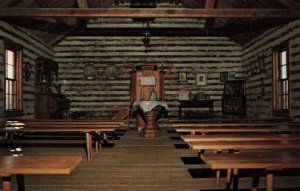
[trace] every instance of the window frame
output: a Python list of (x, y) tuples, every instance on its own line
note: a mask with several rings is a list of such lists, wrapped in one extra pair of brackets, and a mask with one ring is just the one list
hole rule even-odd
[[(4, 116), (7, 117), (18, 117), (23, 115), (23, 58), (23, 52), (22, 47), (16, 44), (10, 42), (6, 42), (4, 45), (4, 64), (3, 68), (4, 76), (3, 74), (4, 88), (4, 92), (3, 90), (4, 98), (4, 108), (3, 106), (4, 112)], [(9, 79), (7, 76), (7, 58), (6, 60), (7, 54), (7, 50), (13, 51), (15, 53), (14, 58), (15, 68), (14, 75), (14, 79)], [(7, 98), (8, 94), (6, 84), (8, 80), (13, 81), (15, 81), (14, 87), (15, 91), (14, 93), (15, 97), (13, 99), (14, 105), (13, 103), (13, 108), (8, 108), (7, 103)]]
[[(290, 112), (291, 102), (290, 98), (291, 94), (290, 77), (290, 73), (289, 52), (289, 44), (285, 42), (273, 48), (273, 114), (274, 116), (285, 117), (290, 117)], [(281, 79), (281, 71), (282, 65), (279, 63), (281, 63), (280, 56), (285, 50), (286, 52), (286, 77), (285, 79)], [(283, 93), (282, 92), (282, 85), (280, 85), (287, 81), (288, 86), (288, 90)], [(288, 97), (283, 100), (287, 102), (287, 108), (283, 108), (282, 99), (284, 95)]]

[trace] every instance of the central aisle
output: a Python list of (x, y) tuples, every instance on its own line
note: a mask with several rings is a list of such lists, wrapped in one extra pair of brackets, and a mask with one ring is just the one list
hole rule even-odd
[(193, 179), (189, 173), (187, 168), (184, 164), (181, 159), (182, 156), (195, 156), (195, 153), (190, 151), (187, 149), (176, 149), (175, 146), (176, 142), (181, 143), (181, 141), (176, 141), (171, 139), (168, 132), (164, 131), (162, 137), (154, 138), (145, 138), (139, 137), (137, 130), (131, 129), (120, 138), (121, 139), (116, 141), (116, 145), (112, 148), (104, 148), (97, 156), (93, 162), (94, 168), (100, 176), (96, 184), (106, 190), (141, 190), (146, 191), (155, 190), (159, 191), (184, 190), (191, 191), (200, 189), (199, 180)]

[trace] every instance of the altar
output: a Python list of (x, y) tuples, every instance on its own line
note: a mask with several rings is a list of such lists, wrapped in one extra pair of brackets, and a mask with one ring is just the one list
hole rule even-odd
[(137, 113), (141, 116), (145, 123), (144, 127), (141, 129), (140, 134), (141, 137), (145, 137), (149, 138), (158, 137), (162, 135), (161, 131), (158, 124), (158, 121), (161, 117), (168, 109), (167, 103), (164, 101), (135, 101), (132, 106), (132, 111), (136, 112)]

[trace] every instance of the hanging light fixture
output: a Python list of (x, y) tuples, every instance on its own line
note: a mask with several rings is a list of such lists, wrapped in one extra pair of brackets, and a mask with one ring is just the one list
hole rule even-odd
[[(144, 44), (145, 48), (147, 48), (150, 42), (150, 26), (149, 21), (146, 21), (146, 28), (144, 32), (144, 39), (143, 37), (142, 41)], [(147, 49), (145, 49), (145, 53), (147, 53)]]

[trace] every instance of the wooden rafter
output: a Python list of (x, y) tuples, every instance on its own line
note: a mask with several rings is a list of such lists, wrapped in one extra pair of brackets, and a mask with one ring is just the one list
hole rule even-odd
[(109, 8), (41, 8), (0, 8), (0, 17), (82, 17), (123, 18), (190, 18), (300, 18), (300, 11), (296, 9), (198, 9), (176, 8)]

